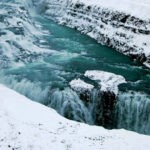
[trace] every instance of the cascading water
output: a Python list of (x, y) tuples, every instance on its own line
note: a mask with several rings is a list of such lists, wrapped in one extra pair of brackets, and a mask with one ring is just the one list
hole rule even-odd
[(120, 92), (118, 96), (118, 101), (116, 107), (116, 117), (115, 117), (117, 125), (117, 128), (123, 128), (131, 130), (140, 132), (141, 133), (150, 134), (150, 96), (137, 92), (130, 91), (128, 92)]
[[(29, 7), (32, 3), (25, 4), (25, 1), (13, 0), (15, 1), (2, 1), (0, 7), (0, 59), (1, 57), (0, 64), (1, 69), (0, 74), (0, 82), (28, 97), (34, 100), (57, 110), (62, 115), (70, 119), (90, 124), (103, 125), (108, 128), (123, 128), (146, 134), (150, 134), (150, 83), (150, 71), (143, 67), (138, 62), (134, 62), (127, 57), (107, 47), (99, 45), (93, 40), (86, 36), (82, 35), (77, 31), (58, 25), (52, 21), (41, 16), (33, 9), (31, 13)], [(104, 108), (104, 104), (103, 99), (107, 100), (107, 96), (101, 97), (100, 88), (95, 81), (91, 81), (84, 76), (86, 70), (101, 70), (115, 73), (124, 76), (127, 82), (127, 83), (119, 86), (119, 93), (115, 101), (114, 107), (110, 113), (110, 123), (108, 120), (107, 111)], [(91, 84), (95, 85), (95, 88), (91, 91), (87, 101), (84, 96), (80, 97), (80, 94), (70, 88), (69, 83), (71, 80), (79, 77)], [(107, 120), (102, 118), (107, 116)]]
[(82, 122), (88, 122), (89, 124), (93, 124), (93, 120), (91, 114), (88, 109), (79, 98), (76, 92), (75, 92), (68, 88), (64, 89), (66, 90), (61, 91), (57, 89), (58, 90), (51, 91), (50, 97), (50, 101), (48, 105), (49, 106), (57, 110), (58, 112), (59, 113), (67, 118)]

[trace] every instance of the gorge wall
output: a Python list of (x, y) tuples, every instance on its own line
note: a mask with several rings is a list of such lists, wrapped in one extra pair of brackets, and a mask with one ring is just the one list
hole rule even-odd
[(137, 60), (146, 66), (150, 68), (150, 40), (149, 42), (150, 36), (150, 16), (148, 15), (150, 6), (149, 4), (144, 5), (135, 1), (131, 2), (123, 1), (122, 4), (116, 0), (107, 3), (102, 0), (101, 1), (73, 0), (54, 0), (50, 1), (48, 0), (43, 2), (42, 0), (40, 2), (42, 3), (39, 10), (47, 16), (61, 24), (78, 30), (82, 33), (87, 35), (95, 39), (99, 43), (113, 48), (122, 53), (131, 57), (132, 59)]

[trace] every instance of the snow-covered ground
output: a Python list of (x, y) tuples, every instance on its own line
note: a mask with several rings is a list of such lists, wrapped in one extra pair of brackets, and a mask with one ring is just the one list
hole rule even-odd
[(68, 120), (62, 117), (53, 110), (40, 104), (34, 102), (0, 84), (0, 101), (1, 105), (0, 106), (0, 149), (5, 150), (9, 149), (16, 150), (14, 149), (23, 150), (72, 150), (70, 149), (77, 150), (83, 149), (90, 150), (101, 150), (99, 149), (108, 150), (150, 150), (150, 136), (141, 135), (133, 132), (122, 130), (114, 130), (110, 131), (105, 129), (101, 127), (91, 126), (84, 124)]
[(150, 2), (147, 0), (132, 0), (134, 1), (126, 0), (122, 0), (121, 2), (118, 0), (59, 0), (47, 0), (40, 4), (41, 10), (43, 12), (49, 17), (56, 20), (59, 23), (69, 27), (74, 28), (89, 36), (93, 38), (98, 42), (105, 45), (112, 47), (122, 53), (128, 55), (134, 59), (136, 59), (148, 67), (150, 67), (150, 40), (149, 42), (150, 36)]

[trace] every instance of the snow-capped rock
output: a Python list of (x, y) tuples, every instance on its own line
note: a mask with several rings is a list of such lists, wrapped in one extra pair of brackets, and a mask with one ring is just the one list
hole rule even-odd
[(74, 150), (78, 149), (95, 150), (101, 149), (108, 150), (149, 150), (150, 144), (150, 137), (148, 136), (142, 135), (128, 131), (124, 130), (114, 130), (110, 131), (105, 129), (101, 127), (91, 126), (84, 124), (68, 120), (62, 117), (53, 110), (40, 104), (36, 103), (17, 93), (7, 88), (0, 84), (0, 122), (1, 126), (0, 131), (0, 149), (4, 150), (15, 149), (24, 150), (28, 149), (37, 150), (47, 150), (51, 149), (54, 150), (63, 150), (67, 149)]
[(74, 90), (79, 92), (86, 91), (90, 91), (95, 87), (92, 85), (87, 83), (80, 79), (75, 79), (73, 80), (69, 83), (72, 89), (74, 89)]
[(41, 6), (41, 11), (45, 13), (49, 17), (56, 20), (59, 23), (69, 27), (74, 28), (89, 36), (93, 38), (100, 43), (114, 48), (123, 54), (128, 55), (132, 58), (137, 60), (142, 63), (148, 67), (150, 66), (150, 40), (149, 42), (150, 34), (150, 2), (147, 0), (141, 1), (143, 0), (132, 0), (134, 1), (125, 0), (121, 1), (117, 0), (106, 0), (108, 1), (102, 0), (47, 0), (45, 1), (41, 1), (40, 8)]
[(118, 85), (123, 83), (127, 83), (126, 82), (125, 78), (120, 75), (117, 75), (112, 73), (101, 71), (96, 70), (92, 70), (90, 71), (86, 71), (84, 75), (89, 78), (98, 82), (98, 83), (101, 87), (100, 90), (106, 92), (112, 92), (117, 95), (118, 91)]
[(87, 83), (80, 79), (75, 79), (73, 80), (69, 83), (72, 89), (78, 93), (80, 97), (80, 99), (81, 99), (85, 101), (89, 101), (90, 99), (91, 92), (94, 87), (94, 86), (88, 83)]

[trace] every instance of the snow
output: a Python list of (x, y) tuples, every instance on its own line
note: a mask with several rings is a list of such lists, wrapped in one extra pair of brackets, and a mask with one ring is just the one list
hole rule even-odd
[(29, 149), (30, 150), (50, 150), (48, 149), (57, 150), (77, 150), (81, 149), (92, 150), (101, 150), (99, 149), (108, 150), (149, 150), (150, 146), (150, 136), (141, 135), (133, 132), (122, 130), (113, 130), (109, 131), (101, 127), (91, 126), (84, 124), (68, 120), (62, 117), (58, 114), (52, 109), (44, 106), (38, 103), (32, 101), (10, 89), (0, 84), (0, 122), (1, 126), (0, 131), (0, 149), (5, 150), (14, 149), (25, 150)]
[[(91, 6), (93, 5), (98, 7), (99, 6), (101, 7), (115, 10), (128, 13), (141, 18), (150, 19), (150, 1), (148, 0), (122, 0), (120, 3), (120, 0), (73, 0), (71, 1), (75, 3), (77, 2), (81, 2), (87, 5)], [(143, 10), (144, 7), (144, 12)]]
[[(126, 83), (126, 81), (124, 77), (120, 75), (117, 75), (113, 73), (97, 70), (89, 70), (85, 72), (84, 76), (89, 78), (90, 79), (95, 81), (99, 84), (100, 88), (101, 91), (112, 92), (116, 95), (118, 94), (118, 85), (124, 83)], [(80, 93), (86, 93), (91, 92), (91, 90), (95, 87), (91, 84), (87, 83), (79, 78), (77, 79), (72, 80), (69, 84), (73, 90), (74, 90)]]
[(107, 91), (114, 92), (117, 96), (118, 90), (118, 85), (123, 83), (127, 83), (126, 82), (125, 78), (120, 75), (117, 75), (112, 73), (101, 71), (95, 70), (91, 70), (93, 71), (86, 71), (84, 75), (89, 78), (98, 82), (101, 87), (101, 91)]
[(79, 92), (90, 91), (94, 88), (94, 86), (83, 81), (84, 80), (79, 79), (75, 79), (73, 80), (69, 83), (72, 89)]
[[(131, 14), (133, 16), (140, 17), (138, 18), (145, 19), (150, 19), (150, 1), (148, 0), (122, 0), (121, 2), (118, 0), (106, 0), (108, 1), (104, 0), (73, 0), (67, 1), (69, 0), (63, 0), (65, 1), (57, 0), (62, 3), (63, 3), (64, 6), (66, 2), (66, 4), (69, 3), (82, 3), (86, 5), (87, 6), (93, 6), (105, 8), (112, 10), (118, 11), (120, 12), (124, 12), (128, 14)], [(50, 2), (50, 0), (45, 0), (44, 2)], [(53, 0), (54, 2), (53, 1), (54, 6), (57, 2), (55, 2), (55, 0)], [(44, 1), (42, 0), (39, 2), (43, 2)]]

